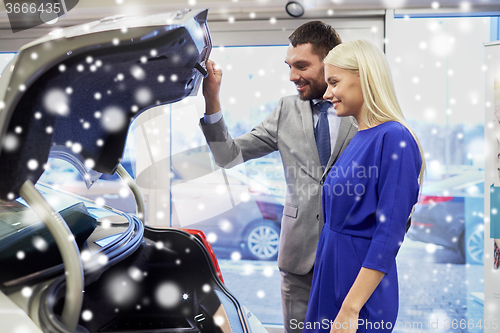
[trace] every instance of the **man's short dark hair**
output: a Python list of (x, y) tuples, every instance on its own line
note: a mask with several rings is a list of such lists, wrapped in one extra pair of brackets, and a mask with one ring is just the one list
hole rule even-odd
[(342, 43), (341, 39), (337, 32), (329, 25), (320, 21), (310, 21), (300, 26), (289, 36), (289, 40), (293, 47), (304, 44), (310, 43), (312, 44), (313, 52), (319, 56), (322, 61), (331, 49)]

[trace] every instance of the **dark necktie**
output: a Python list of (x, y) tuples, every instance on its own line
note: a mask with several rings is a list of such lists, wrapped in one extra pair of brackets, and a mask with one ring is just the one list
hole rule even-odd
[(320, 111), (319, 118), (317, 125), (315, 129), (315, 137), (318, 151), (321, 163), (324, 169), (325, 168), (330, 158), (331, 152), (330, 136), (329, 125), (327, 114), (327, 110), (332, 104), (328, 102), (320, 102), (315, 105), (316, 109)]

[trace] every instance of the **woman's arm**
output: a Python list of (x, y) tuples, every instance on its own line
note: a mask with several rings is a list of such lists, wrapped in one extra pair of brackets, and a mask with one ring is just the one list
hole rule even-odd
[(366, 255), (362, 263), (362, 267), (344, 300), (331, 329), (331, 333), (352, 333), (356, 332), (358, 318), (361, 310), (381, 281), (385, 274), (387, 274), (395, 263), (395, 258), (402, 243), (405, 235), (407, 219), (414, 205), (417, 201), (419, 188), (418, 179), (421, 166), (420, 152), (417, 144), (408, 130), (399, 124), (392, 124), (385, 134), (381, 151), (379, 171), (375, 180), (378, 198), (376, 212), (376, 226)]
[(349, 291), (336, 318), (332, 324), (331, 333), (356, 333), (359, 314), (360, 310), (365, 304), (381, 281), (385, 274), (379, 271), (362, 267), (355, 281)]

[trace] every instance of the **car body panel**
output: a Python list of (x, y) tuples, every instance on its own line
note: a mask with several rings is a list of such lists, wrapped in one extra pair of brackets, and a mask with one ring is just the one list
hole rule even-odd
[(412, 217), (412, 225), (407, 235), (410, 239), (438, 245), (451, 249), (463, 257), (464, 262), (475, 264), (482, 264), (482, 247), (478, 238), (484, 237), (484, 169), (467, 171), (443, 180), (424, 185), (421, 196)]
[(4, 293), (0, 291), (0, 308), (2, 312), (2, 315), (0, 315), (2, 324), (2, 330), (6, 332), (14, 332), (37, 333), (43, 333), (40, 329), (24, 311), (8, 297)]
[[(68, 149), (84, 163), (91, 160), (93, 169), (108, 174), (113, 174), (122, 156), (130, 119), (155, 104), (170, 103), (180, 100), (189, 95), (198, 87), (204, 74), (202, 64), (208, 57), (211, 47), (209, 38), (205, 37), (206, 11), (198, 13), (185, 11), (174, 14), (155, 15), (155, 20), (162, 21), (164, 25), (135, 26), (132, 19), (126, 18), (98, 21), (87, 26), (83, 25), (77, 28), (66, 28), (61, 34), (48, 39), (43, 38), (22, 49), (4, 71), (12, 71), (11, 75), (2, 76), (3, 86), (10, 88), (0, 92), (0, 98), (6, 103), (0, 115), (0, 138), (15, 141), (15, 149), (1, 149), (0, 173), (14, 175), (0, 183), (0, 198), (9, 199), (13, 195), (17, 198), (19, 187), (28, 179), (35, 183), (42, 173), (44, 165), (51, 149)], [(167, 84), (158, 79), (158, 75), (169, 77), (174, 74), (179, 78)], [(65, 36), (72, 29), (87, 32)], [(99, 26), (111, 26), (112, 30), (100, 31)], [(28, 166), (28, 161), (34, 161)]]

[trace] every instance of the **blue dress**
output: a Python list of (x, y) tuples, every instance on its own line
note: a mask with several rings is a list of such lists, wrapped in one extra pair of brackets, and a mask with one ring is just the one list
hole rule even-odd
[(366, 130), (358, 131), (329, 173), (323, 187), (323, 209), (325, 224), (320, 237), (316, 257), (310, 298), (303, 332), (330, 332), (330, 324), (336, 317), (346, 296), (362, 267), (378, 270), (386, 274), (360, 312), (358, 332), (391, 332), (395, 325), (398, 309), (398, 282), (395, 258), (405, 235), (406, 223), (412, 208), (418, 198), (418, 178), (422, 163), (418, 146), (411, 134), (404, 126), (397, 122), (390, 121)]

